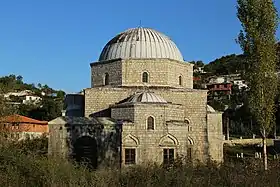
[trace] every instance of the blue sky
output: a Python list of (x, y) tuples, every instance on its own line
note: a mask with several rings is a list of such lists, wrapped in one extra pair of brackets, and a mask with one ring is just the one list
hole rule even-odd
[[(104, 45), (118, 33), (132, 27), (138, 27), (141, 19), (143, 27), (153, 28), (171, 37), (177, 45), (187, 61), (196, 60), (202, 60), (207, 63), (224, 55), (241, 52), (235, 41), (240, 29), (240, 24), (236, 16), (236, 0), (143, 0), (139, 1), (127, 0), (50, 0), (46, 1), (26, 0), (2, 0), (0, 4), (0, 76), (11, 74), (22, 75), (25, 82), (46, 84), (56, 89), (62, 89), (68, 92), (77, 92), (84, 88), (90, 87), (90, 63), (96, 61)], [(280, 9), (280, 2), (276, 0), (276, 7)]]

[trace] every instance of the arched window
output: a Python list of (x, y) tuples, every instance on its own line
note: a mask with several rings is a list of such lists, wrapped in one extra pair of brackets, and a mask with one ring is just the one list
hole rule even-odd
[(179, 76), (179, 85), (182, 86), (182, 76)]
[(143, 72), (142, 77), (142, 82), (144, 83), (148, 83), (148, 73), (147, 72)]
[(109, 74), (107, 73), (105, 73), (104, 81), (104, 85), (109, 85)]
[(154, 124), (155, 122), (153, 117), (151, 116), (149, 116), (147, 120), (147, 129), (150, 130), (154, 130)]

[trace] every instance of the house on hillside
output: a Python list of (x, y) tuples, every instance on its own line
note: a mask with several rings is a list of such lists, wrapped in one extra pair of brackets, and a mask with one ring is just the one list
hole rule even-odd
[(204, 71), (204, 67), (198, 67), (192, 71), (195, 73), (199, 73), (203, 74), (208, 73)]
[(25, 91), (15, 92), (9, 92), (5, 94), (4, 93), (4, 97), (9, 103), (10, 104), (16, 104), (14, 103), (22, 104), (20, 103), (27, 104), (36, 104), (38, 103), (43, 99), (39, 96), (35, 95), (35, 93), (33, 91), (29, 90), (23, 90)]
[(216, 95), (217, 96), (222, 94), (223, 95), (230, 95), (232, 92), (232, 88), (233, 86), (237, 86), (240, 91), (242, 88), (246, 88), (248, 87), (245, 81), (242, 79), (240, 74), (230, 74), (228, 75), (223, 75), (210, 77), (207, 85), (207, 89), (208, 89), (210, 94), (212, 95)]
[(42, 98), (33, 94), (29, 94), (28, 96), (27, 94), (23, 100), (23, 104), (38, 104), (42, 99)]
[(246, 80), (240, 80), (242, 79), (238, 80), (234, 80), (233, 82), (233, 85), (237, 86), (239, 90), (243, 89), (244, 87), (245, 89), (249, 87), (248, 86), (245, 81)]
[(41, 121), (27, 117), (21, 115), (13, 114), (15, 115), (6, 116), (0, 119), (0, 130), (4, 132), (7, 132), (7, 138), (22, 140), (28, 138), (33, 138), (40, 137), (44, 135), (47, 135), (49, 130), (48, 127), (48, 122), (46, 121)]
[(230, 95), (231, 93), (232, 87), (232, 83), (228, 82), (223, 82), (225, 83), (217, 83), (209, 84), (207, 85), (207, 89), (211, 92), (217, 93), (218, 96), (221, 93), (223, 93), (223, 95)]

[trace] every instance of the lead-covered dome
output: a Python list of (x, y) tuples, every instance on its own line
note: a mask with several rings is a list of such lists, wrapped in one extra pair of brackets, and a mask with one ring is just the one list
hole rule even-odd
[(121, 58), (123, 59), (132, 58), (141, 58), (145, 59), (150, 58), (166, 58), (176, 60), (183, 61), (183, 57), (179, 50), (175, 44), (170, 38), (159, 32), (149, 28), (141, 28), (137, 28), (129, 29), (119, 34), (107, 43), (103, 49), (99, 58), (99, 61), (109, 60)]
[(166, 105), (167, 101), (166, 100), (159, 96), (151, 92), (145, 91), (137, 93), (136, 93), (128, 99), (127, 103), (160, 103), (164, 104), (165, 103)]

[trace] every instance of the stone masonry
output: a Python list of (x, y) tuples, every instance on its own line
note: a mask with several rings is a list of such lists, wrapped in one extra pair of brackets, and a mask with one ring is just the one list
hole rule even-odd
[[(134, 147), (136, 150), (136, 163), (141, 163), (147, 161), (154, 161), (162, 164), (162, 153), (163, 147), (169, 146), (159, 144), (165, 137), (174, 143), (170, 146), (175, 148), (176, 155), (191, 155), (190, 159), (205, 162), (211, 159), (220, 163), (223, 159), (221, 119), (221, 114), (207, 112), (207, 91), (192, 89), (192, 65), (190, 64), (167, 59), (158, 59), (154, 60), (148, 59), (130, 59), (122, 60), (120, 59), (115, 61), (92, 63), (92, 88), (84, 89), (85, 101), (85, 116), (94, 116), (100, 111), (111, 111), (104, 115), (124, 121), (122, 138), (123, 146), (123, 154), (126, 147)], [(168, 104), (154, 104), (141, 103), (133, 105), (121, 105), (121, 103), (134, 94), (143, 91), (148, 91), (160, 96), (166, 100)], [(147, 131), (146, 125), (148, 116), (153, 116), (155, 120), (155, 130)], [(104, 76), (106, 73), (113, 77), (112, 84), (104, 85)], [(141, 76), (143, 72), (148, 72), (149, 76), (149, 83), (143, 83)], [(179, 85), (178, 80), (179, 75), (183, 78), (182, 85)], [(131, 142), (126, 145), (127, 141)], [(191, 153), (187, 153), (188, 149)], [(94, 78), (98, 75), (99, 78)]]
[[(53, 136), (60, 140), (59, 146), (52, 141), (53, 150), (67, 155), (71, 155), (71, 147), (66, 145), (64, 139), (70, 140), (72, 146), (80, 142), (84, 148), (92, 152), (90, 142), (98, 142), (97, 139), (105, 140), (115, 146), (113, 155), (119, 155), (117, 162), (122, 165), (139, 164), (149, 162), (154, 162), (160, 164), (170, 164), (177, 158), (182, 158), (187, 161), (199, 161), (205, 163), (211, 160), (219, 163), (223, 161), (222, 115), (207, 105), (207, 91), (193, 89), (193, 65), (184, 61), (180, 52), (170, 38), (152, 29), (144, 28), (134, 28), (119, 34), (107, 43), (100, 56), (99, 61), (91, 63), (91, 88), (84, 89), (83, 93), (77, 97), (83, 97), (79, 103), (73, 94), (68, 100), (66, 114), (84, 114), (86, 120), (101, 118), (116, 120), (118, 128), (113, 128), (112, 123), (110, 133), (119, 134), (115, 139), (106, 138), (108, 133), (104, 132), (90, 135), (81, 133), (78, 139), (69, 135), (69, 125), (68, 130), (59, 132), (61, 126), (52, 124), (52, 130), (56, 131)], [(100, 150), (93, 148), (96, 155), (100, 158)], [(83, 125), (87, 129), (91, 125)], [(74, 125), (76, 130), (80, 125)], [(104, 163), (101, 159), (98, 163)]]

